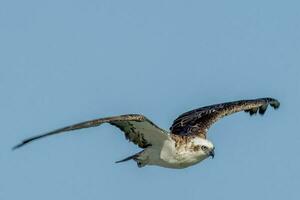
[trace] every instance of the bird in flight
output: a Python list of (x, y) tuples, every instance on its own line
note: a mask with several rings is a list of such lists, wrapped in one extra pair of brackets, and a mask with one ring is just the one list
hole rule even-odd
[(118, 161), (116, 163), (132, 160), (136, 162), (139, 168), (148, 165), (157, 165), (162, 167), (179, 169), (188, 167), (198, 163), (211, 156), (213, 159), (215, 147), (212, 142), (207, 139), (207, 133), (210, 126), (223, 117), (237, 112), (244, 111), (252, 115), (258, 113), (263, 115), (269, 105), (275, 109), (279, 108), (280, 104), (278, 100), (271, 98), (261, 98), (257, 99), (236, 101), (212, 105), (189, 111), (180, 115), (173, 123), (169, 132), (160, 128), (144, 116), (137, 114), (130, 114), (96, 119), (83, 122), (68, 126), (40, 135), (35, 136), (24, 140), (12, 149), (17, 149), (31, 142), (48, 136), (79, 129), (94, 127), (107, 123), (117, 127), (124, 133), (126, 138), (144, 150)]

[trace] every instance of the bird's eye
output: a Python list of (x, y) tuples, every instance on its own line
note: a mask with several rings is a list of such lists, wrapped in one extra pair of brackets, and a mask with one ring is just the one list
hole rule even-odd
[(209, 149), (205, 146), (201, 146), (201, 148), (203, 151), (207, 151)]

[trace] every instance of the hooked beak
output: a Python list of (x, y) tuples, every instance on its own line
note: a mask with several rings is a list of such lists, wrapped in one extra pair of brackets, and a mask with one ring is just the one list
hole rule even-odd
[(213, 149), (209, 152), (209, 156), (213, 157), (211, 158), (213, 159), (215, 155), (214, 149)]

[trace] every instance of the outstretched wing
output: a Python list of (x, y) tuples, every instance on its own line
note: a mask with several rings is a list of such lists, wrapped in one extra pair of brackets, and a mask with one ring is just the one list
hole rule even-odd
[(154, 145), (160, 145), (163, 141), (167, 140), (169, 136), (168, 136), (167, 132), (157, 126), (152, 122), (142, 115), (134, 114), (129, 114), (127, 115), (123, 115), (111, 117), (97, 119), (84, 122), (61, 128), (41, 135), (35, 136), (24, 140), (19, 144), (12, 148), (15, 149), (19, 148), (31, 142), (48, 136), (79, 129), (94, 127), (99, 126), (104, 123), (109, 123), (117, 127), (122, 130), (125, 134), (126, 139), (127, 139), (142, 148), (146, 148), (147, 146)]
[(197, 109), (184, 113), (174, 120), (173, 124), (170, 128), (172, 134), (179, 135), (189, 135), (193, 134), (201, 137), (206, 138), (207, 131), (211, 125), (221, 118), (228, 115), (241, 111), (247, 112), (251, 115), (258, 113), (262, 115), (264, 114), (269, 104), (276, 109), (281, 105), (278, 100), (271, 98), (261, 98), (259, 99), (247, 100), (243, 100), (218, 104), (213, 105), (204, 107)]

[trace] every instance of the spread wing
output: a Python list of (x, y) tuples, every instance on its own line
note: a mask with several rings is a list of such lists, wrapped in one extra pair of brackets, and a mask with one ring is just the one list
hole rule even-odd
[(94, 127), (99, 126), (104, 123), (108, 123), (117, 127), (123, 131), (125, 135), (126, 139), (127, 139), (142, 148), (146, 148), (147, 146), (154, 145), (159, 145), (170, 137), (167, 132), (157, 126), (152, 122), (142, 115), (132, 114), (124, 115), (97, 119), (84, 122), (76, 124), (62, 128), (40, 135), (35, 136), (24, 140), (19, 144), (12, 148), (15, 149), (19, 148), (31, 142), (48, 136), (79, 129)]
[(172, 134), (179, 135), (193, 135), (191, 134), (197, 135), (201, 137), (206, 138), (207, 131), (211, 125), (221, 118), (228, 115), (241, 111), (247, 112), (251, 115), (258, 113), (262, 115), (264, 114), (269, 104), (275, 109), (279, 108), (280, 104), (278, 100), (271, 98), (261, 98), (259, 99), (247, 100), (243, 100), (218, 104), (213, 105), (204, 107), (197, 109), (184, 113), (174, 120), (173, 124), (170, 128)]

